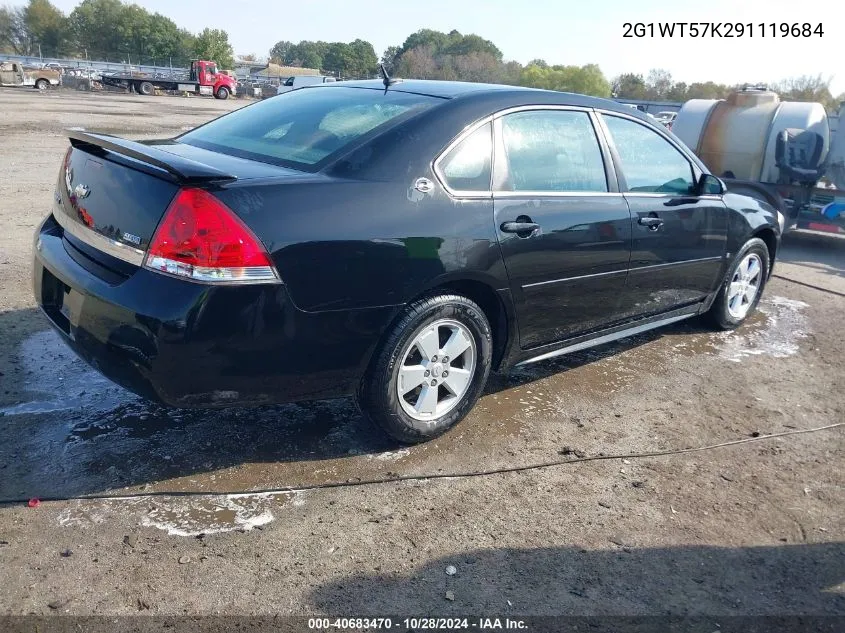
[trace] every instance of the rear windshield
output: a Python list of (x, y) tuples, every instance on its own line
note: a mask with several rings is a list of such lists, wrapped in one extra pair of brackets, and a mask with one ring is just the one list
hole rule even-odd
[(241, 109), (211, 122), (180, 137), (181, 142), (223, 153), (310, 171), (314, 171), (359, 139), (383, 127), (414, 115), (442, 101), (435, 97), (391, 91), (340, 87), (295, 90)]

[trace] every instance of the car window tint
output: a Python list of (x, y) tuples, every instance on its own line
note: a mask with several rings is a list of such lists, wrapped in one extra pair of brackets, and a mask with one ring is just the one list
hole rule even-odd
[(339, 87), (294, 90), (235, 111), (179, 137), (181, 142), (232, 155), (312, 171), (321, 167), (323, 162), (339, 154), (357, 140), (389, 123), (410, 117), (442, 101), (438, 98), (410, 93)]
[(628, 119), (612, 116), (603, 116), (615, 144), (621, 163), (621, 170), (627, 183), (628, 189), (633, 192), (649, 192), (687, 194), (693, 189), (693, 176), (691, 164), (674, 146), (656, 132), (643, 125)]
[(492, 125), (487, 123), (472, 133), (455, 146), (445, 155), (440, 164), (440, 170), (446, 184), (450, 188), (457, 191), (489, 191), (491, 183), (492, 161)]
[(401, 114), (407, 109), (405, 105), (395, 104), (388, 104), (375, 108), (370, 104), (360, 104), (347, 107), (338, 108), (326, 114), (317, 128), (328, 132), (340, 138), (357, 137)]
[(583, 191), (600, 192), (608, 191), (606, 176), (597, 137), (587, 113), (578, 111), (547, 110), (519, 112), (503, 117), (502, 124), (504, 146), (508, 169), (508, 177), (503, 185), (503, 190), (520, 191), (579, 192)]

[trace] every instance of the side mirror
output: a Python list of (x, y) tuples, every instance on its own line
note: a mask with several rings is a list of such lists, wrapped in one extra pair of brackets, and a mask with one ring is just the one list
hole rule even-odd
[(726, 184), (720, 179), (714, 175), (705, 173), (699, 179), (696, 188), (696, 195), (723, 195), (727, 190)]

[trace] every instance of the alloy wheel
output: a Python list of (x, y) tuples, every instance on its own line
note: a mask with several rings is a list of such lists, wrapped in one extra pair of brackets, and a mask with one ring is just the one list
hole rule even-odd
[(759, 292), (762, 282), (762, 263), (760, 257), (754, 253), (750, 253), (743, 258), (735, 271), (728, 289), (727, 309), (731, 316), (736, 319), (743, 319), (747, 315)]
[(396, 382), (400, 405), (406, 414), (415, 420), (434, 420), (448, 413), (461, 401), (468, 391), (475, 371), (477, 354), (475, 341), (469, 329), (460, 322), (449, 319), (441, 319), (427, 325), (417, 332), (404, 349)]

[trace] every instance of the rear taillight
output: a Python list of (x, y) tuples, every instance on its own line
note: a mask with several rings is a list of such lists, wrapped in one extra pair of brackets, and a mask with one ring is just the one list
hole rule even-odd
[(169, 206), (152, 239), (144, 265), (152, 270), (204, 282), (233, 283), (263, 283), (280, 281), (263, 245), (242, 221), (224, 204), (207, 191), (191, 188), (180, 190)]

